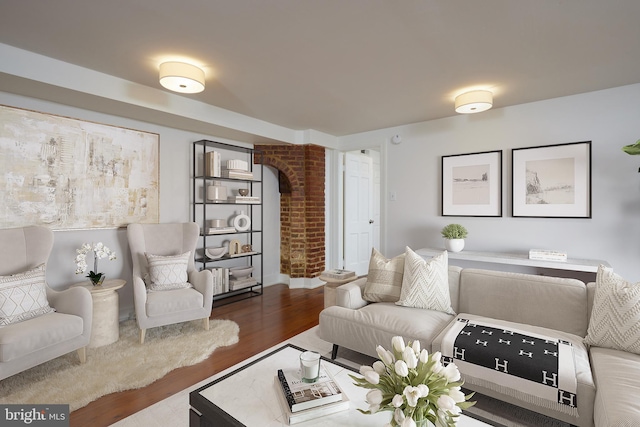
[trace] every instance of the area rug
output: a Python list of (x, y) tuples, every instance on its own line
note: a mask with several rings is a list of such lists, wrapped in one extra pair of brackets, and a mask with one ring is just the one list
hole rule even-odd
[(217, 348), (237, 343), (239, 328), (235, 322), (227, 320), (210, 320), (210, 331), (205, 330), (201, 320), (154, 328), (147, 330), (144, 344), (139, 343), (139, 331), (133, 319), (120, 324), (120, 337), (118, 341), (110, 345), (87, 350), (87, 362), (80, 365), (76, 351), (0, 381), (0, 402), (4, 404), (12, 403), (31, 404), (69, 404), (71, 412), (104, 395), (116, 392), (143, 387), (155, 381), (175, 369), (196, 364), (206, 359)]

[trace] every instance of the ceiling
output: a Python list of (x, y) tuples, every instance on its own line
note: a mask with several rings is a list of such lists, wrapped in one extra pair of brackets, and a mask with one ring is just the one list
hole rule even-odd
[(186, 97), (294, 130), (312, 129), (337, 136), (453, 116), (453, 99), (466, 89), (483, 88), (494, 92), (494, 108), (626, 85), (640, 82), (640, 0), (546, 0), (542, 1), (470, 0), (123, 0), (96, 1), (76, 0), (2, 0), (0, 7), (0, 42), (9, 45), (161, 90), (158, 80), (158, 65), (165, 60), (184, 60), (204, 67), (206, 75), (206, 91)]

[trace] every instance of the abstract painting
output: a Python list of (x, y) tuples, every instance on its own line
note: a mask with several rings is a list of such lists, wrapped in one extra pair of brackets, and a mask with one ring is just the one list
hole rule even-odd
[(0, 106), (0, 189), (0, 226), (5, 228), (32, 225), (46, 225), (53, 229), (119, 228), (133, 222), (154, 223), (159, 222), (159, 134), (152, 133), (101, 124), (6, 106)]

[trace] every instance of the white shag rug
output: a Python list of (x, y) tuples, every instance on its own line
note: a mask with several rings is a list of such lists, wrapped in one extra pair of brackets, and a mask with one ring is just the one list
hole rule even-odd
[(217, 348), (238, 343), (239, 326), (235, 322), (228, 320), (210, 320), (210, 330), (206, 331), (201, 320), (154, 328), (146, 330), (145, 344), (139, 343), (139, 331), (133, 319), (120, 323), (120, 339), (115, 343), (101, 347), (87, 349), (87, 362), (80, 365), (77, 352), (73, 352), (0, 381), (0, 402), (7, 404), (15, 403), (24, 404), (70, 404), (70, 412), (82, 407), (102, 396), (116, 392), (143, 387), (155, 381), (175, 369), (196, 364), (206, 359)]

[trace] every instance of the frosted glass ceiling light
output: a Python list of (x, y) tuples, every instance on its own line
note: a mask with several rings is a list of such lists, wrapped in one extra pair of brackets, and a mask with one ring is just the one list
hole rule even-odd
[(179, 62), (165, 62), (160, 65), (159, 74), (159, 80), (161, 85), (166, 88), (173, 91), (183, 93), (198, 93), (203, 91), (205, 87), (205, 75), (203, 70), (196, 66), (190, 64)]
[(482, 112), (492, 108), (493, 95), (490, 91), (482, 90), (476, 90), (461, 94), (455, 98), (455, 111), (458, 113), (466, 114)]

